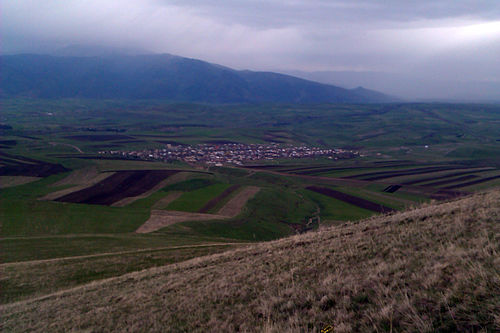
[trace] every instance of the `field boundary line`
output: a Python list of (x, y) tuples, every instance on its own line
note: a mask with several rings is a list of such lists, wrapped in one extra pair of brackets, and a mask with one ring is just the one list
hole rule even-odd
[[(75, 185), (77, 186), (72, 186), (68, 188), (48, 193), (42, 197), (38, 198), (38, 200), (49, 201), (53, 201), (58, 199), (69, 194), (83, 190), (93, 186), (98, 183), (114, 175), (116, 172), (103, 172), (97, 174), (85, 183)], [(67, 178), (66, 176), (63, 180)]]
[(149, 252), (180, 249), (219, 246), (239, 245), (252, 244), (245, 242), (230, 242), (226, 243), (208, 243), (188, 245), (184, 245), (169, 247), (149, 248), (137, 250), (123, 251), (102, 253), (86, 255), (76, 256), (62, 257), (56, 258), (25, 261), (13, 262), (0, 264), (0, 268), (16, 266), (23, 265), (28, 265), (61, 261), (82, 259), (103, 257), (121, 255)]
[(152, 189), (137, 196), (126, 197), (110, 205), (112, 207), (123, 207), (128, 205), (140, 199), (146, 198), (170, 184), (177, 182), (177, 178), (173, 179), (172, 178), (181, 173), (178, 173), (180, 172), (177, 173), (172, 175), (166, 178), (162, 181), (155, 185)]
[(150, 233), (168, 226), (178, 223), (189, 221), (202, 221), (218, 219), (227, 219), (228, 217), (223, 215), (202, 213), (189, 212), (169, 210), (152, 210), (149, 219), (140, 226), (135, 232), (141, 234)]
[(80, 148), (74, 145), (66, 143), (54, 142), (49, 142), (50, 145), (55, 146), (60, 145), (69, 147), (74, 149), (80, 153), (84, 153)]

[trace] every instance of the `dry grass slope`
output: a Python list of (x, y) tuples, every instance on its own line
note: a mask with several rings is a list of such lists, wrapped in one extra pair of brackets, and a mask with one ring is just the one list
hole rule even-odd
[(230, 331), (301, 332), (306, 331), (317, 332), (325, 325), (332, 325), (335, 332), (367, 332), (386, 331), (431, 332), (474, 331), (491, 332), (500, 330), (500, 191), (495, 191), (447, 203), (426, 206), (415, 210), (325, 229), (272, 242), (258, 244), (220, 254), (195, 259), (180, 263), (129, 274), (23, 302), (2, 306), (1, 331), (132, 331), (213, 332)]

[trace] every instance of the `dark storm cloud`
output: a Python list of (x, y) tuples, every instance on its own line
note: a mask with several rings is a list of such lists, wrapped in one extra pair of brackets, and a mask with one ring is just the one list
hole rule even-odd
[(262, 0), (228, 1), (223, 2), (215, 0), (202, 1), (188, 0), (177, 0), (175, 1), (158, 1), (159, 3), (168, 4), (174, 3), (179, 6), (192, 7), (203, 13), (215, 16), (223, 20), (233, 21), (238, 18), (249, 24), (255, 24), (259, 26), (263, 24), (272, 25), (306, 23), (311, 23), (312, 20), (326, 22), (343, 22), (347, 21), (355, 25), (371, 25), (375, 22), (391, 21), (400, 22), (405, 22), (424, 19), (446, 19), (456, 17), (467, 17), (488, 20), (496, 20), (500, 15), (500, 7), (492, 0), (467, 0), (463, 1), (457, 0), (434, 1), (392, 0), (381, 1), (377, 0), (353, 1), (323, 0), (295, 1), (280, 0), (268, 1)]
[(2, 52), (47, 51), (70, 44), (93, 44), (145, 49), (155, 52), (165, 52), (198, 58), (234, 67), (265, 70), (296, 69), (309, 71), (326, 70), (386, 71), (449, 79), (499, 81), (500, 73), (500, 3), (493, 0), (446, 0), (436, 1), (366, 0), (362, 1), (324, 0), (236, 0), (232, 1), (212, 0), (201, 1), (189, 0), (126, 0), (114, 1), (92, 0), (36, 1), (18, 0), (2, 2)]

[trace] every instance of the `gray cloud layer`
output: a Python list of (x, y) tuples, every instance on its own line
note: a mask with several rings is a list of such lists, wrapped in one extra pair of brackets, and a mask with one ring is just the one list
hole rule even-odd
[(357, 1), (331, 0), (236, 0), (232, 1), (214, 0), (199, 1), (189, 0), (123, 0), (117, 1), (89, 0), (33, 1), (2, 1), (2, 52), (49, 51), (68, 44), (95, 44), (137, 48), (198, 58), (234, 67), (261, 70), (303, 70), (307, 71), (332, 70), (377, 71), (409, 74), (430, 79), (435, 78), (462, 81), (500, 81), (500, 2), (492, 0), (438, 0), (434, 1), (368, 0)]

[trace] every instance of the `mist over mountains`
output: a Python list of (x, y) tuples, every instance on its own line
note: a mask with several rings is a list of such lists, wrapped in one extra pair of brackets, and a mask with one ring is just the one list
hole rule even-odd
[[(1, 97), (64, 98), (131, 99), (166, 99), (174, 101), (221, 103), (254, 103), (267, 102), (290, 103), (368, 103), (393, 102), (395, 98), (365, 88), (347, 89), (271, 72), (240, 71), (199, 60), (166, 54), (140, 54), (135, 50), (121, 50), (117, 53), (113, 50), (83, 50), (71, 48), (61, 50), (53, 55), (23, 54), (2, 56)], [(85, 56), (73, 56), (76, 52)]]
[(422, 77), (414, 75), (399, 73), (368, 71), (315, 71), (311, 72), (303, 71), (279, 71), (279, 72), (322, 83), (336, 85), (348, 88), (352, 88), (362, 86), (368, 89), (372, 89), (382, 91), (387, 94), (400, 97), (406, 100), (417, 101), (437, 101), (460, 102), (500, 102), (500, 82), (489, 81), (460, 81), (437, 77), (437, 78)]

